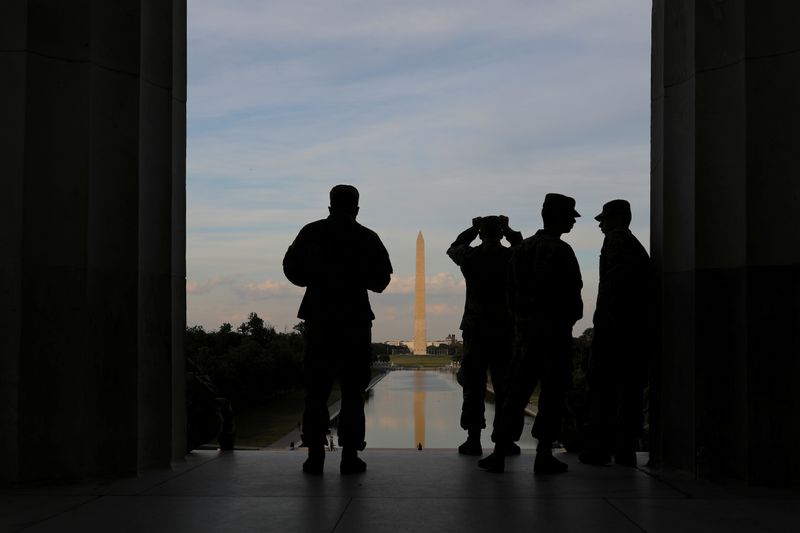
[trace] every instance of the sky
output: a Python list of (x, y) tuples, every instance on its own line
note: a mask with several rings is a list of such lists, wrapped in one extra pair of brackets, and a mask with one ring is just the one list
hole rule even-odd
[(408, 0), (403, 2), (330, 0), (190, 0), (187, 129), (187, 323), (215, 331), (225, 321), (237, 326), (253, 311), (280, 331), (292, 330), (303, 291), (286, 281), (281, 264), (284, 253), (304, 224), (326, 217), (329, 189), (340, 182), (355, 185), (361, 194), (359, 222), (378, 233), (389, 252), (395, 274), (383, 294), (369, 293), (374, 312), (373, 341), (408, 340), (412, 337), (416, 233), (422, 230), (426, 243), (428, 340), (457, 333), (464, 302), (464, 278), (444, 252), (475, 216), (504, 214), (526, 238), (541, 227), (540, 208), (546, 192), (558, 192), (574, 197), (582, 217), (565, 239), (575, 250), (583, 275), (584, 318), (574, 326), (575, 336), (591, 325), (598, 280), (598, 259), (603, 236), (593, 218), (608, 200), (625, 197), (633, 206), (632, 232), (649, 248), (650, 1), (636, 0)]

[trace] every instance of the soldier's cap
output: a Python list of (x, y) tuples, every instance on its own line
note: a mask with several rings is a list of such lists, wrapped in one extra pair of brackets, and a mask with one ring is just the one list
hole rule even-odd
[(330, 192), (330, 206), (333, 208), (354, 208), (358, 206), (359, 196), (358, 190), (352, 185), (339, 184), (333, 187)]
[(502, 225), (500, 216), (492, 215), (481, 217), (480, 224), (481, 229), (502, 229)]
[(558, 193), (547, 193), (545, 197), (542, 210), (553, 213), (560, 213), (569, 214), (574, 217), (578, 217), (582, 216), (575, 210), (576, 203), (575, 199)]
[(629, 202), (623, 199), (616, 199), (608, 202), (603, 205), (602, 212), (595, 217), (595, 220), (600, 221), (609, 216), (615, 216), (625, 220), (630, 220), (631, 216), (631, 211)]

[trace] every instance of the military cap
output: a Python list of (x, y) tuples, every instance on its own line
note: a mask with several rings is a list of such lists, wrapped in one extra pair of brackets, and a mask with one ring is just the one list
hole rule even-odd
[(334, 208), (353, 208), (358, 206), (359, 197), (359, 193), (355, 186), (340, 184), (333, 187), (330, 192), (330, 206)]
[(575, 199), (558, 193), (547, 193), (544, 200), (543, 211), (554, 213), (567, 213), (574, 217), (578, 217), (582, 216), (575, 210), (576, 203)]
[(600, 221), (605, 218), (611, 216), (615, 216), (621, 218), (621, 219), (630, 221), (631, 217), (631, 211), (629, 202), (623, 199), (616, 199), (608, 202), (603, 205), (602, 212), (595, 217), (595, 220)]

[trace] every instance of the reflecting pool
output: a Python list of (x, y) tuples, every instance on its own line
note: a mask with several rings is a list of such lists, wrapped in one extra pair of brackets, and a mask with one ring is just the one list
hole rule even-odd
[[(459, 421), (461, 409), (462, 389), (455, 379), (455, 373), (449, 369), (432, 370), (411, 370), (390, 372), (370, 390), (365, 409), (366, 419), (366, 439), (369, 448), (415, 448), (419, 442), (426, 448), (455, 448), (466, 439), (466, 432), (460, 428)], [(482, 447), (491, 451), (491, 426), (494, 415), (494, 404), (487, 401), (486, 410), (487, 429), (482, 432)], [(535, 440), (529, 435), (533, 419), (526, 416), (525, 428), (519, 445), (523, 448), (535, 448)]]

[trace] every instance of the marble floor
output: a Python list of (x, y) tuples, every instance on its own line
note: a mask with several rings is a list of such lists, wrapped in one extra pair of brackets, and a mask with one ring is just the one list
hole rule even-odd
[(5, 532), (235, 532), (415, 532), (595, 531), (628, 532), (800, 531), (800, 492), (748, 487), (740, 483), (706, 483), (650, 472), (646, 468), (592, 467), (581, 465), (573, 454), (561, 455), (571, 468), (568, 473), (550, 477), (532, 475), (533, 451), (507, 459), (507, 473), (498, 476), (477, 469), (474, 458), (460, 456), (453, 450), (368, 450), (361, 455), (369, 464), (366, 474), (342, 477), (338, 472), (338, 452), (328, 452), (324, 477), (310, 477), (300, 473), (304, 451), (270, 450), (223, 452), (197, 451), (172, 470), (145, 472), (138, 478), (101, 483), (0, 490), (0, 531)]

